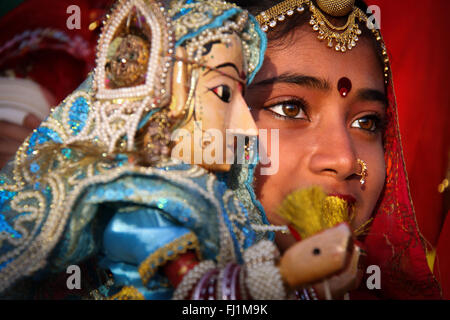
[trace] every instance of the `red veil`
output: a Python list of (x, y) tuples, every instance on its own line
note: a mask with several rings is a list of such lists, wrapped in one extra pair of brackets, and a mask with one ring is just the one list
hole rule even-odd
[[(380, 267), (381, 275), (381, 298), (396, 299), (441, 299), (441, 291), (439, 285), (427, 264), (424, 239), (419, 231), (410, 194), (402, 147), (398, 121), (396, 99), (392, 79), (388, 87), (389, 106), (387, 111), (388, 123), (384, 138), (386, 170), (386, 177), (385, 186), (377, 206), (373, 221), (368, 233), (363, 241), (368, 253), (367, 258), (368, 265), (376, 265)], [(366, 283), (362, 282), (362, 287), (366, 288)]]
[[(383, 298), (402, 299), (441, 299), (441, 291), (438, 283), (429, 269), (426, 258), (426, 240), (419, 231), (419, 227), (423, 228), (424, 234), (434, 245), (439, 232), (440, 199), (437, 190), (437, 181), (442, 178), (442, 159), (438, 159), (432, 168), (429, 164), (425, 171), (420, 162), (431, 157), (437, 159), (444, 149), (440, 141), (445, 138), (437, 135), (443, 131), (446, 109), (444, 95), (436, 93), (443, 90), (442, 79), (423, 72), (430, 69), (436, 58), (448, 67), (444, 57), (446, 50), (438, 51), (430, 49), (424, 51), (406, 50), (407, 46), (414, 47), (416, 41), (427, 39), (429, 45), (442, 34), (434, 32), (436, 25), (422, 15), (432, 6), (449, 4), (445, 1), (431, 4), (425, 3), (428, 7), (424, 9), (424, 3), (413, 6), (405, 1), (396, 2), (381, 0), (368, 0), (369, 4), (378, 4), (382, 10), (381, 25), (393, 53), (394, 73), (400, 76), (401, 83), (396, 83), (401, 93), (401, 111), (403, 129), (411, 129), (419, 126), (424, 130), (433, 132), (431, 140), (429, 134), (419, 140), (410, 139), (406, 141), (409, 152), (410, 173), (416, 190), (412, 190), (417, 206), (418, 213), (417, 220), (411, 197), (402, 146), (397, 111), (397, 100), (392, 81), (388, 87), (388, 96), (390, 103), (388, 111), (388, 125), (385, 134), (385, 157), (387, 173), (385, 186), (369, 233), (364, 241), (368, 250), (368, 263), (380, 266)], [(405, 36), (404, 31), (416, 25), (420, 21), (420, 30), (413, 35)], [(432, 144), (434, 148), (425, 154), (412, 153), (420, 148), (429, 148)], [(425, 101), (436, 106), (431, 110), (423, 108)], [(427, 120), (417, 123), (419, 113)], [(408, 6), (407, 14), (397, 14)], [(445, 15), (446, 10), (442, 10), (437, 15)], [(433, 91), (420, 90), (425, 86)], [(431, 119), (428, 111), (435, 111)], [(416, 66), (416, 61), (420, 61), (420, 68)], [(414, 94), (410, 92), (419, 92), (419, 98)], [(416, 167), (412, 166), (413, 161), (416, 161)], [(435, 57), (429, 61), (426, 57)], [(411, 16), (418, 18), (411, 20)]]

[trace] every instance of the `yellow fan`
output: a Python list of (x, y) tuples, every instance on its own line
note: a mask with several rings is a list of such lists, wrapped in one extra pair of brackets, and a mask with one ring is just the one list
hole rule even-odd
[[(335, 196), (329, 196), (319, 187), (312, 187), (304, 189), (297, 190), (288, 195), (284, 200), (278, 210), (277, 213), (291, 223), (291, 227), (299, 234), (302, 240), (323, 230), (333, 227), (340, 223), (345, 222), (351, 223), (354, 217), (353, 211), (353, 207), (348, 205), (347, 201)], [(369, 221), (353, 232), (356, 235), (362, 234), (364, 228)]]

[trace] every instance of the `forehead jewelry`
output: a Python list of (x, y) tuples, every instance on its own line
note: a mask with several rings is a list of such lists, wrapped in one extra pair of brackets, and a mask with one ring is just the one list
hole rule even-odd
[(367, 164), (362, 160), (358, 158), (357, 161), (361, 168), (361, 172), (356, 174), (360, 176), (361, 176), (360, 183), (363, 186), (365, 184), (367, 175), (368, 175)]
[[(376, 40), (380, 43), (384, 64), (384, 72), (385, 82), (387, 85), (389, 78), (389, 59), (386, 48), (379, 31), (368, 18), (366, 14), (355, 5), (355, 0), (317, 0), (317, 8), (311, 0), (285, 0), (263, 12), (255, 17), (264, 32), (268, 32), (272, 27), (272, 29), (296, 13), (302, 14), (308, 9), (311, 14), (311, 18), (309, 22), (314, 31), (318, 33), (317, 39), (325, 42), (329, 48), (333, 48), (338, 52), (344, 53), (353, 49), (357, 44), (359, 37), (362, 33), (359, 24), (366, 24), (371, 31)], [(325, 15), (338, 18), (347, 16), (347, 22), (342, 26), (334, 26)]]
[(350, 80), (351, 79), (345, 78), (347, 77), (342, 77), (338, 82), (337, 88), (342, 97), (344, 97), (345, 98), (350, 92), (352, 88), (352, 84)]

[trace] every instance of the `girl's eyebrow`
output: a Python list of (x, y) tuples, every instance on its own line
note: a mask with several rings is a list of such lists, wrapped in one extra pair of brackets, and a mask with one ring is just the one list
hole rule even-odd
[(359, 89), (356, 93), (356, 96), (358, 100), (371, 102), (379, 102), (383, 105), (385, 109), (388, 107), (389, 103), (388, 99), (384, 93), (378, 90), (374, 89), (366, 88), (361, 88), (363, 89)]
[[(251, 87), (257, 86), (261, 86), (272, 85), (276, 83), (285, 83), (299, 85), (299, 86), (312, 88), (326, 91), (330, 90), (331, 86), (329, 82), (325, 79), (321, 79), (316, 77), (295, 73), (284, 73), (279, 76), (268, 78), (252, 84)], [(357, 91), (357, 99), (362, 101), (377, 102), (382, 103), (385, 108), (389, 105), (388, 99), (384, 93), (378, 90), (369, 88), (364, 88)]]
[(307, 87), (326, 91), (330, 90), (331, 86), (329, 82), (325, 79), (323, 79), (311, 76), (295, 73), (285, 73), (278, 76), (270, 78), (265, 79), (252, 84), (252, 86), (259, 86), (272, 85), (276, 83), (284, 83), (293, 84), (305, 87)]

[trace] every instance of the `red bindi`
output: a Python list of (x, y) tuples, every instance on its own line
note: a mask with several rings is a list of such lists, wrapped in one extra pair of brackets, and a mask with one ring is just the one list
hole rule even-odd
[(351, 82), (348, 78), (344, 77), (338, 81), (338, 90), (342, 97), (346, 97), (350, 92), (352, 87), (352, 83)]

